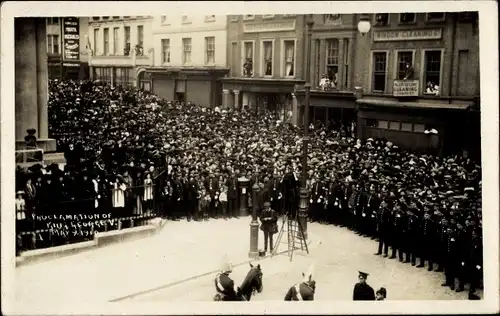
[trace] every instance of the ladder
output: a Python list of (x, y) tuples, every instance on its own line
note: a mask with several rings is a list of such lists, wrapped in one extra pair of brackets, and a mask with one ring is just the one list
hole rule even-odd
[[(287, 232), (287, 240), (286, 244), (288, 245), (288, 255), (291, 262), (293, 258), (293, 254), (294, 250), (306, 250), (307, 254), (309, 254), (307, 243), (302, 227), (297, 219), (297, 215), (296, 214), (295, 219), (289, 218), (286, 213), (283, 217), (283, 222), (274, 247), (271, 255), (276, 255), (279, 245), (282, 244), (281, 240), (286, 231)], [(285, 222), (286, 224), (286, 230), (285, 229)]]

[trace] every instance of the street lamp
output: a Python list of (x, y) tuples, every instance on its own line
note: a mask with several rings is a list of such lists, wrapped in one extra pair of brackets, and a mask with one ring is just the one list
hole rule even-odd
[(359, 22), (358, 23), (358, 30), (362, 35), (363, 36), (370, 31), (371, 27), (370, 20), (370, 16), (365, 14), (366, 15), (362, 15)]
[(259, 256), (258, 245), (258, 232), (259, 224), (257, 220), (257, 214), (259, 206), (257, 202), (258, 194), (260, 190), (259, 186), (256, 182), (252, 188), (252, 198), (253, 202), (252, 215), (252, 220), (250, 224), (250, 246), (249, 257), (254, 259)]
[(248, 185), (250, 180), (248, 179), (244, 176), (240, 177), (238, 180), (241, 189), (240, 196), (240, 216), (244, 216), (248, 215), (248, 198), (247, 191)]
[[(302, 172), (300, 192), (300, 200), (298, 214), (299, 225), (301, 226), (304, 234), (304, 237), (307, 241), (307, 228), (308, 206), (308, 194), (306, 186), (307, 176), (307, 165), (308, 153), (307, 155), (309, 139), (308, 135), (309, 123), (309, 103), (311, 84), (307, 82), (304, 87), (305, 91), (304, 119), (303, 124), (304, 131), (303, 140), (303, 151)], [(302, 237), (299, 233), (299, 238), (303, 238)]]

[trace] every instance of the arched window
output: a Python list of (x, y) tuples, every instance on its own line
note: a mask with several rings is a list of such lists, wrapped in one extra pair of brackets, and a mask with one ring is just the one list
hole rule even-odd
[(151, 73), (145, 72), (147, 71), (143, 71), (139, 74), (138, 79), (138, 88), (144, 91), (151, 91), (151, 85), (152, 87), (151, 78)]

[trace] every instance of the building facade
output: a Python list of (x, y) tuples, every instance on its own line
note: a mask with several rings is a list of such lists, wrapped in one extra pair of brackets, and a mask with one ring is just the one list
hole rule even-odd
[[(441, 153), (463, 153), (480, 154), (479, 91), (479, 33), (477, 25), (477, 13), (471, 12), (433, 12), (429, 13), (393, 13), (325, 15), (308, 17), (314, 22), (312, 27), (310, 68), (315, 69), (308, 78), (312, 84), (310, 118), (327, 122), (334, 116), (340, 114), (331, 108), (341, 108), (340, 118), (356, 119), (356, 135), (361, 138), (378, 137), (387, 139), (400, 146), (417, 150)], [(362, 34), (358, 29), (359, 21), (370, 24), (368, 31)], [(298, 93), (300, 105), (304, 103), (303, 91)]]
[(227, 57), (231, 70), (229, 78), (223, 78), (223, 105), (236, 108), (242, 106), (252, 108), (272, 107), (279, 112), (287, 113), (292, 110), (295, 97), (293, 93), (298, 85), (304, 84), (305, 70), (304, 46), (308, 42), (304, 41), (305, 28), (304, 15), (229, 15), (228, 22)]
[(49, 79), (89, 79), (88, 51), (86, 46), (88, 39), (88, 18), (82, 17), (51, 17), (45, 19), (46, 23), (47, 39), (46, 38), (47, 48), (47, 53), (48, 71)]
[[(350, 125), (356, 118), (356, 104), (353, 92), (354, 61), (357, 35), (357, 22), (356, 15), (350, 14), (311, 14), (306, 17), (310, 24), (309, 45), (309, 59), (306, 63), (311, 70), (307, 79), (311, 84), (309, 116), (309, 121), (320, 121), (327, 126), (338, 128), (339, 124)], [(304, 97), (303, 93), (298, 93), (303, 104)]]
[(153, 64), (148, 67), (142, 67), (139, 71), (139, 81), (143, 87), (148, 87), (157, 94), (168, 99), (194, 103), (207, 106), (216, 106), (221, 104), (221, 78), (227, 75), (229, 71), (226, 59), (227, 21), (225, 16), (207, 15), (190, 16), (186, 15), (179, 16), (156, 16), (152, 21), (152, 30)]
[(153, 47), (151, 27), (153, 18), (149, 16), (99, 16), (101, 17), (90, 17), (88, 29), (89, 33), (87, 45), (90, 54), (89, 58), (90, 74), (92, 79), (108, 82), (114, 85), (132, 86), (137, 87), (141, 85), (138, 75), (141, 68), (148, 66), (152, 66), (153, 60)]

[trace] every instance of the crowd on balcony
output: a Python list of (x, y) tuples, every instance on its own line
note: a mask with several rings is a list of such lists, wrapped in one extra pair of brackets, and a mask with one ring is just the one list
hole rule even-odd
[[(44, 166), (36, 165), (26, 172), (18, 168), (16, 183), (19, 203), (16, 199), (20, 229), (33, 228), (33, 214), (112, 213), (113, 218), (143, 214), (149, 212), (172, 219), (204, 220), (239, 216), (240, 190), (238, 178), (245, 176), (250, 180), (250, 189), (256, 183), (260, 188), (257, 200), (248, 202), (261, 208), (268, 201), (277, 212), (297, 208), (299, 175), (302, 167), (301, 128), (279, 120), (276, 112), (266, 111), (258, 113), (168, 101), (148, 92), (96, 82), (50, 81), (49, 129), (65, 152), (66, 164), (63, 170), (56, 165)], [(382, 246), (377, 253), (388, 255), (388, 246), (392, 247), (392, 258), (415, 264), (418, 257), (420, 267), (427, 261), (431, 270), (437, 261), (439, 271), (446, 270), (445, 285), (454, 288), (454, 278), (459, 277), (458, 291), (462, 289), (465, 281), (472, 281), (471, 294), (475, 289), (482, 267), (476, 248), (482, 225), (481, 208), (481, 167), (469, 159), (456, 156), (443, 157), (406, 151), (383, 139), (356, 139), (349, 133), (317, 123), (312, 126), (308, 170), (309, 210), (311, 220), (347, 226), (361, 235), (380, 239)], [(296, 178), (294, 187), (283, 187), (283, 178)]]

